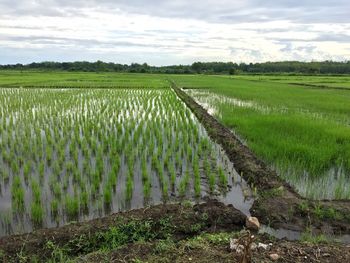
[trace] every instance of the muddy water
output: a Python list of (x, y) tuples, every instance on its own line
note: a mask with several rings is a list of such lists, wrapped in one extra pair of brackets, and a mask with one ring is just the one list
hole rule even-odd
[[(303, 238), (304, 233), (299, 231), (284, 229), (274, 229), (268, 226), (262, 226), (259, 232), (261, 234), (265, 233), (270, 235), (278, 239), (285, 239), (291, 241), (295, 241), (302, 240)], [(325, 234), (324, 237), (329, 241), (337, 242), (345, 244), (350, 244), (350, 235), (346, 234), (347, 235), (329, 235)], [(318, 235), (321, 233), (314, 233), (314, 235)]]
[[(214, 195), (210, 193), (207, 180), (201, 168), (201, 198), (195, 198), (193, 182), (192, 179), (185, 197), (180, 197), (177, 189), (169, 188), (169, 198), (164, 200), (157, 173), (153, 171), (151, 173), (151, 195), (149, 199), (145, 200), (143, 193), (143, 186), (140, 166), (140, 162), (136, 162), (134, 170), (134, 186), (132, 198), (128, 201), (126, 200), (125, 185), (127, 170), (127, 166), (124, 161), (124, 156), (121, 157), (122, 165), (119, 171), (117, 185), (113, 193), (112, 203), (107, 207), (100, 199), (95, 200), (91, 199), (89, 203), (89, 207), (87, 211), (81, 210), (76, 218), (69, 218), (65, 213), (63, 208), (60, 209), (58, 215), (54, 216), (50, 213), (50, 201), (53, 198), (48, 190), (44, 198), (45, 213), (44, 220), (42, 226), (37, 226), (33, 225), (28, 212), (24, 214), (16, 214), (11, 213), (11, 194), (9, 188), (4, 187), (1, 198), (0, 207), (0, 211), (9, 211), (6, 213), (2, 213), (0, 228), (0, 236), (3, 236), (18, 233), (26, 233), (38, 228), (45, 227), (56, 227), (61, 226), (71, 221), (85, 221), (117, 212), (140, 208), (150, 205), (159, 204), (165, 202), (183, 201), (185, 199), (199, 202), (207, 198), (214, 198), (219, 200), (226, 204), (231, 204), (246, 215), (248, 215), (253, 202), (252, 193), (247, 184), (241, 178), (235, 170), (232, 163), (228, 159), (221, 147), (211, 142), (214, 146), (215, 151), (217, 155), (217, 161), (223, 166), (228, 178), (228, 187), (226, 191), (222, 192), (217, 191)], [(31, 192), (29, 184), (26, 189), (26, 199), (31, 200)], [(180, 181), (182, 175), (178, 170), (177, 175), (177, 182)], [(69, 187), (67, 191), (73, 193), (72, 187)], [(148, 162), (148, 167), (151, 172), (151, 164)], [(29, 211), (29, 206), (26, 210)]]

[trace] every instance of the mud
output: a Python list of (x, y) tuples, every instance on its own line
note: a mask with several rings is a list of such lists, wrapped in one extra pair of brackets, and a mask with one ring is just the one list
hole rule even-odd
[[(171, 262), (196, 262), (200, 263), (225, 262), (236, 263), (240, 262), (240, 255), (234, 252), (230, 251), (227, 244), (211, 244), (201, 243), (196, 246), (191, 245), (191, 243), (183, 241), (177, 244), (173, 247), (162, 253), (157, 252), (157, 243), (135, 244), (126, 247), (120, 248), (106, 254), (92, 254), (82, 258), (76, 262), (82, 263), (93, 262)], [(270, 248), (266, 250), (255, 250), (252, 254), (252, 263), (265, 262), (280, 262), (291, 263), (306, 262), (310, 263), (317, 262), (332, 263), (339, 262), (350, 262), (350, 252), (348, 247), (338, 245), (320, 244), (316, 245), (301, 243), (284, 241), (272, 242)], [(278, 254), (279, 258), (277, 261), (271, 261), (270, 254)], [(268, 243), (272, 241), (260, 236), (259, 235), (258, 241)]]
[[(148, 220), (154, 222), (156, 227), (152, 230), (159, 233), (161, 229), (158, 224), (161, 220), (168, 219), (168, 225), (173, 227), (172, 236), (173, 240), (180, 240), (195, 235), (204, 231), (210, 232), (217, 231), (228, 231), (239, 230), (245, 225), (245, 215), (232, 206), (225, 206), (224, 204), (214, 200), (210, 200), (206, 202), (192, 206), (188, 204), (164, 204), (117, 213), (112, 215), (82, 223), (74, 223), (62, 227), (56, 228), (41, 229), (28, 234), (14, 235), (6, 237), (0, 238), (0, 249), (3, 253), (8, 261), (14, 260), (15, 261), (20, 253), (29, 257), (32, 255), (40, 255), (41, 258), (49, 258), (51, 252), (47, 246), (49, 240), (59, 247), (63, 247), (70, 243), (76, 243), (81, 237), (92, 237), (97, 234), (106, 231), (111, 228), (133, 220), (140, 221)], [(81, 246), (69, 247), (70, 256), (80, 255), (81, 251)]]
[[(245, 221), (245, 216), (240, 212), (231, 206), (227, 206), (215, 200), (210, 200), (206, 202), (192, 206), (187, 203), (159, 205), (115, 214), (83, 223), (77, 223), (53, 229), (42, 229), (32, 233), (0, 238), (1, 262), (29, 262), (35, 256), (37, 262), (48, 262), (54, 254), (47, 244), (50, 240), (56, 247), (65, 248), (69, 247), (69, 257), (77, 262), (208, 262), (240, 262), (240, 255), (229, 249), (229, 239), (220, 236), (222, 232), (226, 237), (239, 237)], [(350, 249), (348, 245), (324, 243), (311, 244), (297, 241), (277, 240), (265, 234), (255, 234), (255, 243), (269, 244), (267, 249), (252, 250), (252, 262), (271, 262), (270, 257), (272, 253), (278, 254), (280, 258), (277, 262), (350, 262)], [(159, 222), (166, 219), (170, 219), (168, 223), (173, 229), (171, 237), (163, 237), (155, 240), (127, 243), (114, 249), (102, 251), (97, 249), (89, 251), (89, 247), (84, 244), (84, 237), (93, 238), (98, 234), (118, 225), (124, 224), (133, 220)], [(209, 239), (202, 233), (212, 233), (214, 238)], [(152, 230), (156, 233), (161, 233), (161, 228), (156, 227)]]

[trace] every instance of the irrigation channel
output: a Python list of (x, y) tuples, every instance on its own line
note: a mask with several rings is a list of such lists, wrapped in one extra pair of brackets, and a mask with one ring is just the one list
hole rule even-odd
[(113, 213), (161, 203), (188, 199), (200, 202), (208, 197), (214, 197), (227, 204), (231, 204), (247, 215), (253, 202), (252, 193), (248, 186), (235, 170), (222, 148), (210, 139), (205, 129), (195, 116), (170, 88), (155, 89), (141, 88), (109, 89), (87, 89), (8, 88), (0, 90), (0, 221), (0, 236), (23, 233), (41, 228), (62, 226), (71, 221), (86, 221)]

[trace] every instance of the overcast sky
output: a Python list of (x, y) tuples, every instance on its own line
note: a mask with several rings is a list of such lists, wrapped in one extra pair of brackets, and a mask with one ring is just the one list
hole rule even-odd
[(0, 64), (15, 63), (25, 63), (45, 61), (71, 61), (82, 60), (93, 61), (100, 60), (119, 63), (144, 62), (154, 65), (189, 64), (195, 61), (217, 61), (254, 62), (292, 60), (308, 61), (313, 60), (350, 60), (350, 0), (307, 0), (303, 1), (287, 0), (206, 0), (199, 1), (181, 0), (29, 0), (0, 0)]

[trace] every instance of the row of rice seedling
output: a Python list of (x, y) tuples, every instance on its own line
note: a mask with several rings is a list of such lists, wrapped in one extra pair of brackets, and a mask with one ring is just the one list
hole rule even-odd
[[(38, 89), (9, 88), (0, 90), (0, 160), (1, 171), (0, 184), (0, 200), (11, 200), (13, 214), (22, 216), (20, 222), (13, 220), (12, 225), (21, 224), (30, 229), (39, 225), (52, 226), (72, 220), (96, 217), (110, 212), (141, 206), (146, 202), (157, 203), (174, 197), (199, 198), (216, 190), (226, 192), (228, 182), (226, 173), (218, 162), (218, 152), (216, 147), (209, 139), (205, 131), (194, 116), (176, 96), (172, 90), (167, 88), (151, 89), (144, 88), (110, 89)], [(0, 211), (2, 215), (9, 211)]]

